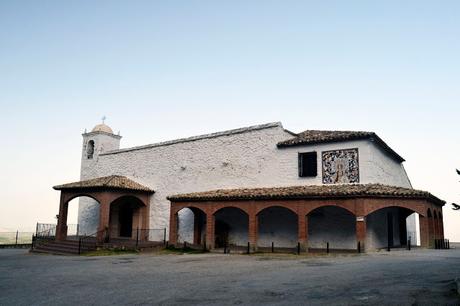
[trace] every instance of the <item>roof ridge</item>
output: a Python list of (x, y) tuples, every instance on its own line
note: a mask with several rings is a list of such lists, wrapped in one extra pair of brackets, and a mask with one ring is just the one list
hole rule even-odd
[(272, 122), (263, 124), (255, 125), (233, 129), (216, 132), (212, 133), (204, 134), (171, 140), (144, 145), (121, 149), (109, 151), (100, 154), (100, 156), (121, 153), (163, 146), (172, 145), (180, 143), (196, 141), (204, 139), (217, 138), (217, 137), (233, 135), (248, 132), (260, 130), (268, 128), (279, 127), (283, 128), (282, 124), (279, 120), (278, 122)]

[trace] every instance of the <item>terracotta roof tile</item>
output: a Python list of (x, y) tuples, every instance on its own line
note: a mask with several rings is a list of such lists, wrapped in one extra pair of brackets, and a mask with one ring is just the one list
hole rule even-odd
[(277, 145), (279, 148), (295, 146), (302, 145), (307, 145), (321, 143), (334, 142), (356, 140), (365, 139), (369, 139), (379, 145), (383, 150), (387, 152), (399, 161), (403, 163), (404, 159), (386, 144), (378, 135), (373, 132), (359, 131), (332, 131), (312, 130), (308, 130), (303, 132), (298, 133), (296, 137), (278, 143)]
[(270, 199), (298, 199), (321, 198), (367, 197), (409, 198), (423, 198), (442, 205), (446, 203), (428, 192), (409, 188), (398, 187), (379, 184), (345, 184), (343, 185), (319, 185), (299, 186), (264, 188), (238, 189), (222, 189), (204, 192), (190, 193), (169, 196), (168, 199), (173, 202), (196, 201), (216, 201)]
[(99, 188), (116, 189), (131, 190), (140, 191), (153, 192), (153, 190), (130, 179), (124, 176), (113, 175), (111, 176), (101, 177), (93, 179), (86, 180), (60, 185), (52, 187), (56, 190), (83, 189), (90, 189)]

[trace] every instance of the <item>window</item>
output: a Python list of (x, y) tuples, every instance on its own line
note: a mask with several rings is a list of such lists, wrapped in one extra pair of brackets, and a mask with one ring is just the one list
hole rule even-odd
[(304, 153), (299, 153), (298, 157), (299, 167), (299, 177), (316, 177), (317, 175), (317, 152), (308, 152)]
[(88, 141), (87, 148), (87, 157), (88, 159), (92, 159), (93, 158), (94, 150), (94, 142), (95, 141), (92, 140)]

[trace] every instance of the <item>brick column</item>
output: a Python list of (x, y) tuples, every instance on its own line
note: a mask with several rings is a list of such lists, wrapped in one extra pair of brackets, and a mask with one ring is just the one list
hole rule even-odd
[(97, 237), (98, 242), (104, 242), (105, 237), (108, 233), (109, 226), (110, 208), (110, 202), (105, 198), (107, 197), (103, 197), (103, 199), (101, 200), (99, 208), (100, 208), (99, 223)]
[(252, 251), (257, 251), (258, 229), (258, 216), (254, 213), (256, 212), (250, 212), (249, 214), (248, 235), (249, 241), (251, 248)]
[(215, 225), (215, 215), (208, 211), (206, 213), (206, 245), (207, 249), (211, 250), (214, 249), (214, 245), (215, 241), (214, 237)]
[(178, 215), (176, 211), (171, 207), (170, 208), (170, 215), (169, 234), (169, 244), (174, 246), (177, 242), (177, 237)]
[(356, 220), (356, 232), (357, 244), (358, 242), (360, 243), (361, 251), (364, 252), (366, 247), (365, 245), (366, 237), (366, 218), (364, 217), (357, 217)]
[(64, 199), (62, 192), (61, 191), (59, 214), (56, 230), (56, 240), (66, 240), (67, 236), (67, 220), (68, 208), (68, 204)]
[(300, 243), (301, 251), (308, 251), (308, 246), (307, 248), (308, 240), (308, 236), (307, 238), (308, 232), (308, 216), (306, 216), (302, 214), (298, 214), (298, 242)]
[(431, 217), (427, 217), (428, 225), (428, 246), (426, 247), (431, 248), (435, 247), (434, 246), (434, 238), (435, 240), (434, 231), (434, 219), (432, 215)]
[(438, 223), (438, 219), (437, 217), (433, 219), (433, 233), (434, 239), (439, 239)]
[(445, 239), (444, 234), (443, 218), (443, 216), (442, 214), (439, 218), (440, 226), (440, 233), (441, 237), (439, 238), (444, 239)]
[(430, 244), (429, 224), (429, 217), (424, 217), (421, 215), (419, 215), (420, 235), (420, 237), (421, 247), (426, 248), (428, 248)]

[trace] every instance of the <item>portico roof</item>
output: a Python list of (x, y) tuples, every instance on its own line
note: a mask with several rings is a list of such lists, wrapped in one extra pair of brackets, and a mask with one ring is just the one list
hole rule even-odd
[(290, 199), (344, 198), (359, 197), (405, 198), (425, 199), (443, 206), (446, 202), (438, 198), (428, 192), (409, 188), (398, 187), (379, 184), (344, 184), (342, 185), (316, 185), (262, 188), (221, 189), (203, 192), (181, 194), (169, 196), (168, 200), (175, 202), (211, 201), (250, 200)]
[(153, 193), (155, 191), (148, 187), (140, 184), (124, 176), (114, 175), (110, 175), (112, 176), (107, 176), (65, 184), (59, 185), (52, 187), (56, 190), (69, 190), (106, 189), (129, 190), (136, 191), (149, 192)]

